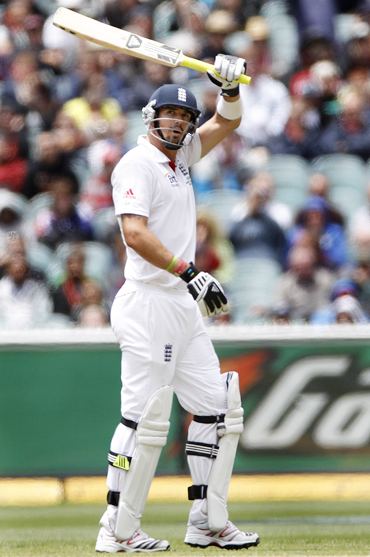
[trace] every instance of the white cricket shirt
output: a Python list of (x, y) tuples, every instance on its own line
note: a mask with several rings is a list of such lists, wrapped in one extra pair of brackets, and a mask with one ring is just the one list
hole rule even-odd
[[(137, 146), (124, 155), (115, 168), (112, 174), (113, 198), (116, 215), (129, 214), (137, 214), (148, 218), (148, 227), (171, 252), (186, 261), (194, 261), (196, 241), (196, 209), (193, 189), (188, 167), (198, 161), (201, 156), (201, 144), (199, 135), (195, 134), (190, 144), (177, 151), (175, 172), (170, 166), (168, 157), (148, 141), (145, 135), (139, 137)], [(158, 285), (184, 289), (185, 283), (170, 273), (149, 263), (127, 245), (127, 260), (125, 268), (125, 279), (147, 282)]]

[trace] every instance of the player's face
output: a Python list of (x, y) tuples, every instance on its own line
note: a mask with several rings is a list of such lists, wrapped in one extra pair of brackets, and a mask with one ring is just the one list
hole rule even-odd
[(160, 109), (158, 117), (159, 121), (158, 126), (160, 128), (164, 138), (171, 143), (178, 144), (185, 137), (192, 125), (192, 113), (180, 107), (171, 106), (167, 106)]

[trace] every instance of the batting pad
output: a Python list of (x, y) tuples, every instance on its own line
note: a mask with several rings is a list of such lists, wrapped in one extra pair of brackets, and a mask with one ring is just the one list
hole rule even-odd
[(222, 374), (226, 384), (227, 392), (227, 411), (225, 415), (225, 429), (218, 434), (222, 435), (219, 441), (219, 448), (217, 457), (213, 463), (209, 478), (207, 495), (208, 509), (208, 524), (210, 530), (218, 531), (224, 528), (228, 520), (227, 501), (229, 487), (238, 444), (240, 435), (243, 430), (243, 409), (241, 405), (241, 401), (239, 385), (239, 377), (237, 372), (229, 372)]
[(162, 448), (166, 443), (170, 424), (169, 419), (171, 410), (173, 394), (173, 387), (165, 386), (156, 391), (149, 400), (139, 421), (136, 433), (137, 444), (132, 459), (130, 468), (123, 478), (123, 484), (120, 490), (120, 496), (115, 533), (116, 537), (121, 540), (125, 540), (131, 537), (140, 526), (140, 521), (156, 469)]

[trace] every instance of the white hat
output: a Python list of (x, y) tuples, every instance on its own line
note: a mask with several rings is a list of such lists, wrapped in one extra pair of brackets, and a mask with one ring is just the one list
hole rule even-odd
[(26, 210), (27, 206), (27, 200), (22, 196), (6, 189), (0, 188), (0, 211), (7, 208), (12, 210), (20, 216), (23, 216)]

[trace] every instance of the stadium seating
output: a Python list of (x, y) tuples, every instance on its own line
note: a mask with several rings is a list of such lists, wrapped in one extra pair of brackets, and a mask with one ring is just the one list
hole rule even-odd
[(128, 119), (127, 131), (125, 135), (125, 142), (127, 143), (128, 147), (132, 147), (136, 145), (138, 136), (146, 133), (146, 128), (142, 118), (142, 114), (140, 110), (134, 110), (126, 113), (127, 121)]
[(237, 259), (235, 263), (235, 269), (234, 276), (228, 288), (233, 322), (237, 324), (256, 323), (263, 322), (265, 313), (269, 311), (274, 301), (275, 287), (280, 276), (281, 270), (277, 262), (269, 258), (264, 258), (251, 258)]
[(301, 207), (304, 203), (307, 194), (308, 182), (311, 171), (310, 166), (304, 158), (294, 155), (283, 154), (281, 155), (272, 155), (269, 159), (266, 164), (265, 170), (271, 174), (274, 180), (275, 186), (275, 200), (285, 203), (294, 211)]
[(348, 219), (355, 210), (365, 203), (366, 199), (366, 184), (367, 180), (365, 163), (359, 157), (348, 154), (332, 154), (319, 157), (312, 161), (311, 166), (313, 172), (319, 172), (324, 174), (330, 179), (330, 190), (329, 195), (331, 200), (344, 215)]
[(230, 227), (232, 220), (232, 211), (238, 203), (242, 202), (245, 198), (245, 192), (237, 190), (226, 189), (224, 190), (214, 190), (200, 194), (197, 198), (197, 205), (200, 210), (208, 211), (218, 219), (224, 233), (227, 233)]

